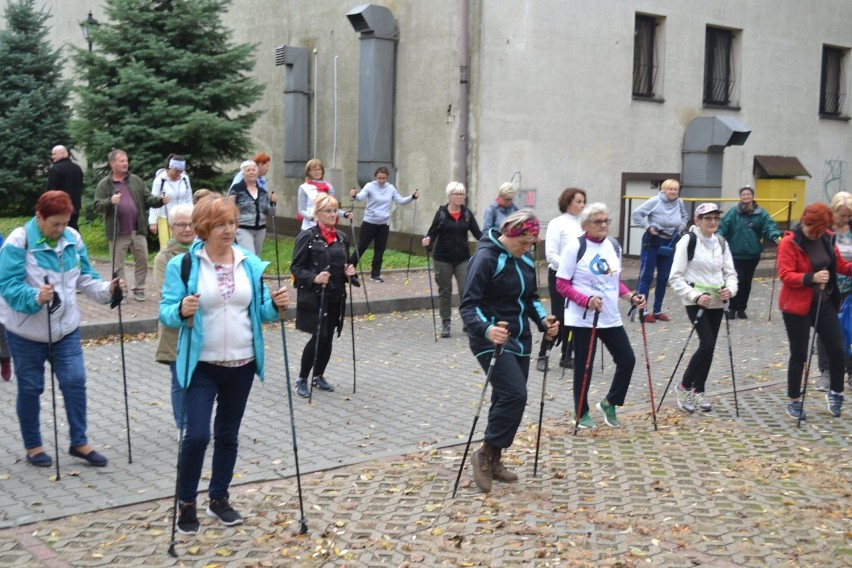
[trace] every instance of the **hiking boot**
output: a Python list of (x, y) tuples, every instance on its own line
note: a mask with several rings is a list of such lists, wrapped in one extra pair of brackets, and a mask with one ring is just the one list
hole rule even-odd
[(450, 324), (444, 324), (443, 323), (442, 328), (440, 335), (443, 338), (449, 338), (451, 335), (450, 328)]
[(577, 424), (577, 428), (582, 429), (592, 429), (596, 428), (596, 424), (591, 418), (588, 412), (585, 412), (581, 417)]
[(737, 318), (740, 319), (748, 319), (748, 317), (745, 311), (746, 310), (738, 310), (736, 313)]
[(208, 516), (218, 519), (224, 526), (234, 526), (243, 522), (242, 516), (231, 507), (229, 503), (229, 499), (227, 497), (220, 499), (211, 499), (206, 512)]
[(537, 358), (536, 367), (537, 371), (544, 372), (547, 368), (548, 364), (547, 360), (545, 356), (540, 356)]
[(199, 533), (200, 529), (200, 524), (197, 515), (196, 502), (180, 502), (179, 507), (179, 515), (176, 528), (179, 533), (187, 535), (195, 535)]
[(609, 402), (606, 398), (605, 398), (596, 405), (598, 410), (604, 413), (604, 420), (607, 425), (614, 428), (621, 427), (616, 415), (616, 407)]
[(691, 414), (696, 410), (693, 401), (692, 391), (684, 388), (681, 382), (675, 386), (675, 392), (677, 399), (677, 404), (680, 409)]
[(712, 410), (712, 405), (710, 401), (705, 398), (705, 392), (697, 392), (693, 390), (692, 395), (692, 400), (694, 407), (703, 411), (704, 412), (708, 412)]
[(647, 313), (644, 317), (643, 319), (644, 323), (651, 324), (656, 323), (657, 319), (653, 314), (649, 313)]
[(491, 471), (493, 480), (496, 480), (501, 482), (512, 483), (517, 482), (519, 478), (516, 474), (508, 470), (503, 464), (501, 460), (501, 449), (496, 448), (494, 452)]
[(660, 321), (665, 322), (671, 321), (669, 316), (668, 316), (664, 313), (660, 312), (662, 313), (654, 314), (654, 316), (656, 321)]
[(474, 481), (481, 491), (487, 493), (491, 491), (493, 481), (492, 466), (495, 448), (484, 441), (481, 448), (473, 454), (471, 461)]
[(573, 357), (569, 355), (566, 355), (565, 357), (561, 359), (559, 363), (560, 367), (568, 369), (573, 369)]
[(829, 392), (830, 388), (830, 376), (829, 371), (825, 370), (820, 372), (821, 374), (816, 383), (815, 390), (822, 392)]
[(297, 395), (303, 398), (308, 398), (310, 395), (307, 384), (307, 379), (303, 378), (298, 378), (295, 386)]
[(844, 395), (842, 393), (838, 393), (830, 391), (830, 392), (826, 394), (826, 400), (828, 409), (831, 414), (835, 417), (841, 417), (841, 407), (843, 403), (844, 399)]
[(323, 376), (313, 377), (312, 383), (314, 387), (319, 389), (325, 391), (329, 392), (334, 391), (334, 386), (327, 382)]
[(801, 401), (793, 401), (788, 404), (787, 409), (787, 413), (791, 418), (796, 419), (806, 420), (806, 415), (803, 410), (803, 406)]
[(0, 376), (1, 374), (4, 381), (10, 381), (12, 376), (11, 365), (11, 358), (5, 357), (0, 359)]

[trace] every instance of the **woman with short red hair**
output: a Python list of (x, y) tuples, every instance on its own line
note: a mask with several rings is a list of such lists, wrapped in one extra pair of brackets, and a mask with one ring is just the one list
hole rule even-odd
[(777, 249), (778, 276), (782, 284), (779, 303), (788, 337), (790, 350), (787, 373), (789, 402), (786, 413), (795, 419), (806, 419), (801, 398), (802, 375), (808, 355), (808, 342), (811, 326), (818, 333), (825, 346), (829, 358), (830, 390), (826, 396), (828, 410), (835, 417), (840, 417), (843, 400), (845, 352), (838, 314), (840, 296), (837, 283), (837, 273), (852, 277), (852, 264), (844, 259), (826, 232), (832, 220), (830, 208), (821, 202), (806, 206), (799, 224), (785, 234)]
[(78, 290), (98, 303), (109, 303), (120, 280), (104, 281), (90, 264), (86, 247), (77, 231), (67, 226), (75, 207), (65, 191), (46, 191), (38, 200), (34, 216), (27, 224), (12, 231), (0, 253), (0, 319), (7, 329), (7, 338), (14, 364), (18, 392), (16, 406), (27, 462), (35, 467), (50, 467), (54, 460), (43, 448), (39, 419), (40, 397), (44, 390), (45, 363), (49, 356), (64, 400), (70, 437), (69, 455), (85, 460), (91, 466), (107, 466), (108, 460), (92, 448), (87, 439), (86, 376), (79, 328), (81, 319), (77, 301)]

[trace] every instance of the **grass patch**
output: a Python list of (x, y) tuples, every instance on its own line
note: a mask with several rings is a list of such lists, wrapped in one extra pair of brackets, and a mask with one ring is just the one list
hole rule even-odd
[[(105, 234), (102, 217), (90, 223), (81, 225), (80, 232), (88, 248), (90, 257), (99, 260), (108, 261), (110, 257), (108, 241)], [(278, 243), (278, 254), (282, 273), (289, 273), (292, 259), (295, 237), (280, 237)], [(398, 251), (389, 249), (385, 253), (383, 260), (383, 269), (405, 269), (408, 265), (409, 257), (407, 251)], [(6, 237), (14, 228), (22, 226), (29, 221), (30, 217), (6, 217), (0, 219), (0, 232)], [(271, 262), (271, 270), (275, 270), (275, 242), (269, 238), (264, 243), (261, 256), (264, 260)], [(421, 268), (426, 267), (426, 257), (411, 255), (411, 268)], [(371, 247), (362, 258), (362, 267), (368, 271), (373, 257), (373, 251)], [(156, 247), (149, 244), (149, 253), (148, 263), (151, 267), (157, 251)], [(132, 257), (128, 256), (125, 260), (132, 261)]]

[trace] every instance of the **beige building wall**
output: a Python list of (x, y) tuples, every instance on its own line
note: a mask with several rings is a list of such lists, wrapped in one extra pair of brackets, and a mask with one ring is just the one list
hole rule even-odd
[[(502, 182), (513, 179), (525, 189), (534, 189), (537, 208), (544, 222), (557, 215), (556, 198), (564, 187), (578, 186), (619, 213), (623, 172), (681, 172), (681, 149), (685, 127), (697, 116), (731, 116), (752, 130), (744, 146), (731, 146), (724, 151), (723, 196), (733, 197), (740, 185), (753, 182), (753, 155), (797, 156), (813, 176), (806, 181), (808, 202), (824, 199), (827, 161), (845, 163), (844, 189), (850, 189), (849, 168), (852, 163), (852, 126), (849, 121), (820, 118), (818, 112), (822, 44), (852, 49), (852, 1), (829, 0), (813, 3), (790, 0), (717, 0), (713, 2), (656, 0), (468, 0), (470, 62), (469, 204), (480, 220)], [(333, 172), (339, 195), (356, 184), (359, 38), (345, 15), (357, 2), (302, 0), (279, 1), (235, 0), (224, 20), (234, 31), (233, 41), (257, 44), (255, 76), (267, 87), (257, 107), (265, 112), (253, 132), (256, 150), (272, 154), (271, 183), (285, 199), (279, 213), (294, 216), (298, 180), (283, 178), (284, 110), (284, 67), (275, 67), (274, 52), (278, 44), (317, 50), (309, 65), (313, 90), (311, 146)], [(416, 231), (424, 232), (436, 207), (445, 202), (444, 185), (459, 175), (459, 81), (460, 17), (465, 0), (398, 0), (379, 3), (393, 12), (399, 31), (396, 62), (395, 139), (394, 159), (402, 194), (421, 188)], [(706, 25), (737, 29), (734, 102), (731, 109), (707, 108), (702, 103), (704, 38)], [(631, 95), (634, 24), (636, 12), (660, 17), (660, 102), (636, 101)], [(44, 2), (52, 10), (53, 42), (85, 47), (78, 23), (91, 9), (97, 19), (106, 20), (100, 1)], [(391, 230), (407, 232), (411, 229), (411, 207), (395, 208)], [(852, 92), (852, 56), (844, 58), (846, 93)], [(845, 115), (852, 113), (848, 99)]]

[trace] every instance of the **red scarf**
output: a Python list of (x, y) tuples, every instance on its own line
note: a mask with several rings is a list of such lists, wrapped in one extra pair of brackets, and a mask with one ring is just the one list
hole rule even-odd
[(334, 243), (337, 239), (337, 232), (334, 226), (327, 227), (321, 224), (318, 224), (321, 234), (324, 239), (329, 245)]
[(327, 182), (320, 180), (311, 180), (309, 183), (315, 186), (318, 192), (322, 192), (327, 193), (329, 192), (329, 186)]

